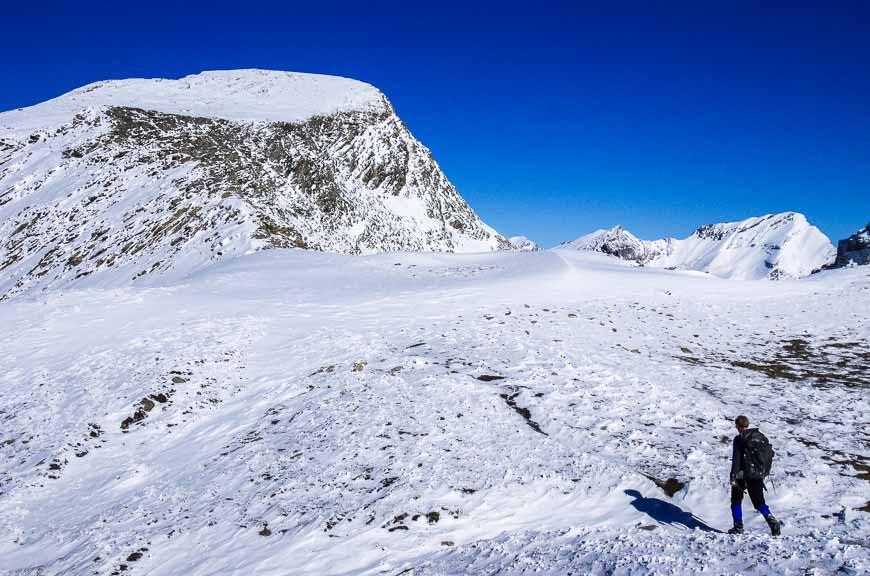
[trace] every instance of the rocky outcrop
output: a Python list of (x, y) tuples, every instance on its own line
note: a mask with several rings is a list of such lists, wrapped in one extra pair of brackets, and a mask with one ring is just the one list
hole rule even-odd
[(864, 229), (858, 231), (847, 239), (843, 239), (838, 242), (836, 259), (830, 268), (838, 268), (861, 265), (866, 265), (870, 264), (870, 223), (868, 223)]
[[(356, 254), (403, 250), (438, 251), (483, 251), (513, 248), (510, 243), (481, 221), (444, 175), (427, 148), (414, 138), (386, 98), (371, 86), (350, 80), (264, 71), (205, 73), (177, 81), (127, 81), (99, 83), (37, 106), (0, 115), (0, 296), (72, 282), (117, 285), (169, 274), (184, 275), (221, 259), (262, 249), (301, 248)], [(270, 106), (261, 99), (274, 99), (275, 116), (294, 120), (270, 120)], [(204, 113), (214, 109), (214, 116), (181, 114), (179, 109)], [(290, 97), (299, 99), (299, 107), (284, 101)], [(314, 91), (319, 99), (304, 97)]]

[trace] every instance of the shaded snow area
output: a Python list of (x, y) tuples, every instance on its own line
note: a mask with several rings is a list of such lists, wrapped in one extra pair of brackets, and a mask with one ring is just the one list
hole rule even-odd
[[(827, 271), (799, 281), (737, 283), (695, 273), (639, 268), (605, 255), (567, 251), (501, 252), (478, 255), (400, 253), (358, 257), (293, 250), (271, 250), (224, 261), (177, 282), (151, 286), (55, 290), (0, 302), (0, 565), (4, 574), (412, 574), (867, 574), (870, 569), (870, 407), (867, 400), (870, 365), (870, 272), (861, 268)], [(745, 502), (746, 535), (731, 537), (727, 482), (734, 417), (743, 412), (770, 437), (777, 454), (768, 502), (785, 526), (778, 540)]]
[(170, 114), (215, 118), (244, 122), (300, 122), (317, 115), (328, 115), (340, 112), (378, 112), (386, 110), (385, 98), (374, 86), (358, 81), (334, 76), (253, 69), (208, 71), (176, 79), (129, 79), (100, 81), (82, 87), (54, 99), (29, 107), (0, 114), (0, 129), (8, 130), (11, 136), (26, 136), (34, 131), (57, 127), (84, 109), (112, 106), (133, 107)]

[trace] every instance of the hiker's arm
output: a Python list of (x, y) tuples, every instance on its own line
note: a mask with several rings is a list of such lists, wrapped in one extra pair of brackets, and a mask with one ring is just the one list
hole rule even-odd
[(742, 468), (742, 451), (739, 449), (737, 436), (735, 437), (733, 442), (732, 453), (732, 465), (730, 473), (730, 481), (732, 484), (736, 481), (738, 473)]

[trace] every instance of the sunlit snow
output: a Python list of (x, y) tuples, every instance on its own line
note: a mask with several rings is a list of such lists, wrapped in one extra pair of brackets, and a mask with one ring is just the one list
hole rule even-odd
[[(734, 282), (698, 273), (635, 267), (608, 256), (574, 251), (506, 252), (475, 255), (402, 253), (357, 257), (292, 250), (274, 250), (228, 260), (190, 276), (145, 287), (66, 289), (20, 296), (0, 305), (0, 567), (10, 574), (571, 574), (865, 574), (870, 571), (867, 372), (870, 367), (870, 270), (855, 268), (777, 282)], [(782, 538), (770, 539), (765, 523), (746, 505), (747, 535), (736, 538), (719, 532), (730, 527), (727, 477), (734, 417), (744, 412), (770, 437), (777, 452), (768, 503), (784, 523)], [(657, 485), (670, 478), (685, 485), (671, 497)]]

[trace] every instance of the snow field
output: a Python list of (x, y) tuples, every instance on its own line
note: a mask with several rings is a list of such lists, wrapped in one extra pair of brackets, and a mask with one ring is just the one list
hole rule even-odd
[[(868, 513), (857, 510), (870, 501), (870, 483), (859, 475), (868, 458), (866, 381), (870, 276), (861, 269), (828, 272), (803, 281), (731, 282), (695, 273), (640, 269), (601, 255), (560, 251), (476, 255), (388, 254), (366, 257), (274, 250), (223, 262), (182, 280), (152, 287), (58, 291), (1, 303), (0, 399), (0, 564), (10, 573), (133, 574), (490, 574), (494, 572), (560, 574), (796, 574), (863, 573), (870, 569)], [(730, 526), (727, 478), (734, 416), (745, 412), (771, 439), (777, 452), (771, 507), (785, 522), (783, 538), (774, 541), (746, 500), (747, 535), (736, 539), (717, 532)], [(685, 485), (671, 497), (654, 483), (671, 478)], [(775, 363), (789, 366), (769, 375), (758, 370)]]

